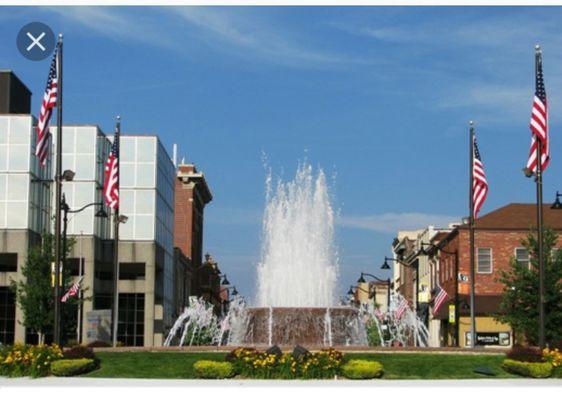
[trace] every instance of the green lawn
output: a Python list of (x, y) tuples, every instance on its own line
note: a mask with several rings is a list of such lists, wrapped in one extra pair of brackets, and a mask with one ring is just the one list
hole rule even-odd
[[(439, 354), (366, 354), (358, 353), (345, 355), (347, 359), (358, 358), (376, 360), (383, 364), (385, 372), (383, 379), (452, 379), (485, 378), (489, 377), (472, 372), (476, 367), (486, 367), (498, 374), (494, 378), (518, 378), (504, 371), (500, 366), (504, 356), (498, 355), (461, 355)], [(200, 359), (217, 360), (224, 360), (225, 353), (135, 352), (102, 352), (98, 353), (101, 362), (101, 368), (86, 375), (88, 377), (107, 377), (120, 378), (193, 379), (193, 363)]]

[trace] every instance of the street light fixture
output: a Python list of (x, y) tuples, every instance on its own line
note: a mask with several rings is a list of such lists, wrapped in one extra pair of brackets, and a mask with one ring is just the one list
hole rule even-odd
[(69, 182), (73, 181), (73, 180), (75, 176), (75, 172), (69, 169), (67, 170), (65, 170), (61, 176), (62, 180)]
[(562, 209), (562, 203), (560, 200), (560, 196), (561, 198), (562, 194), (558, 192), (560, 191), (556, 191), (556, 198), (554, 203), (552, 204), (551, 209), (560, 210)]
[(230, 283), (227, 278), (227, 276), (225, 273), (223, 279), (221, 283), (223, 286), (227, 286), (231, 284)]

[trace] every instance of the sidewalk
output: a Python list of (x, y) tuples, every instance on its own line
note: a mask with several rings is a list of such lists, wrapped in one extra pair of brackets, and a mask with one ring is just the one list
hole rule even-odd
[(0, 387), (45, 387), (68, 386), (95, 387), (130, 387), (174, 387), (193, 386), (216, 387), (259, 387), (284, 386), (315, 387), (319, 386), (388, 387), (492, 387), (562, 387), (562, 379), (476, 379), (454, 380), (389, 380), (381, 379), (356, 381), (350, 380), (258, 380), (243, 379), (220, 380), (158, 379), (122, 379), (100, 378), (70, 378), (47, 377), (38, 379), (22, 378), (0, 378)]

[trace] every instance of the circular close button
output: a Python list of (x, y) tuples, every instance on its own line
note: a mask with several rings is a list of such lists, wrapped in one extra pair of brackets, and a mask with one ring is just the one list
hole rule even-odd
[(39, 61), (48, 57), (52, 52), (55, 46), (55, 35), (49, 26), (40, 22), (31, 22), (22, 27), (18, 33), (16, 42), (18, 49), (23, 56), (28, 59), (34, 61)]

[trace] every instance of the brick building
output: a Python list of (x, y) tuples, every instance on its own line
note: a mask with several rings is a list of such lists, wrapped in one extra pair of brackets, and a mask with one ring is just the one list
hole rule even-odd
[[(520, 204), (512, 203), (491, 212), (475, 220), (475, 305), (477, 344), (482, 344), (482, 340), (488, 340), (495, 345), (512, 346), (513, 340), (510, 327), (495, 320), (492, 316), (497, 313), (504, 287), (499, 281), (500, 272), (509, 269), (512, 258), (523, 263), (531, 263), (528, 252), (521, 243), (536, 226), (536, 208), (534, 204)], [(439, 284), (449, 294), (449, 299), (432, 318), (440, 321), (441, 345), (458, 345), (462, 347), (470, 345), (470, 255), (469, 230), (467, 225), (459, 225), (438, 242), (426, 250), (430, 256), (434, 274), (438, 277)], [(552, 209), (546, 203), (543, 208), (545, 226), (562, 233), (562, 211)], [(562, 247), (562, 237), (559, 237), (558, 246)]]
[[(204, 208), (213, 198), (203, 173), (197, 170), (195, 165), (181, 163), (177, 169), (177, 178), (175, 184), (174, 246), (176, 263), (178, 271), (182, 272), (180, 288), (179, 292), (184, 293), (176, 299), (176, 314), (180, 314), (183, 308), (187, 303), (188, 296), (202, 296), (203, 286), (207, 287), (210, 276), (207, 272), (211, 271), (203, 265), (203, 238)], [(215, 283), (214, 287), (219, 284), (219, 274), (214, 274)]]

